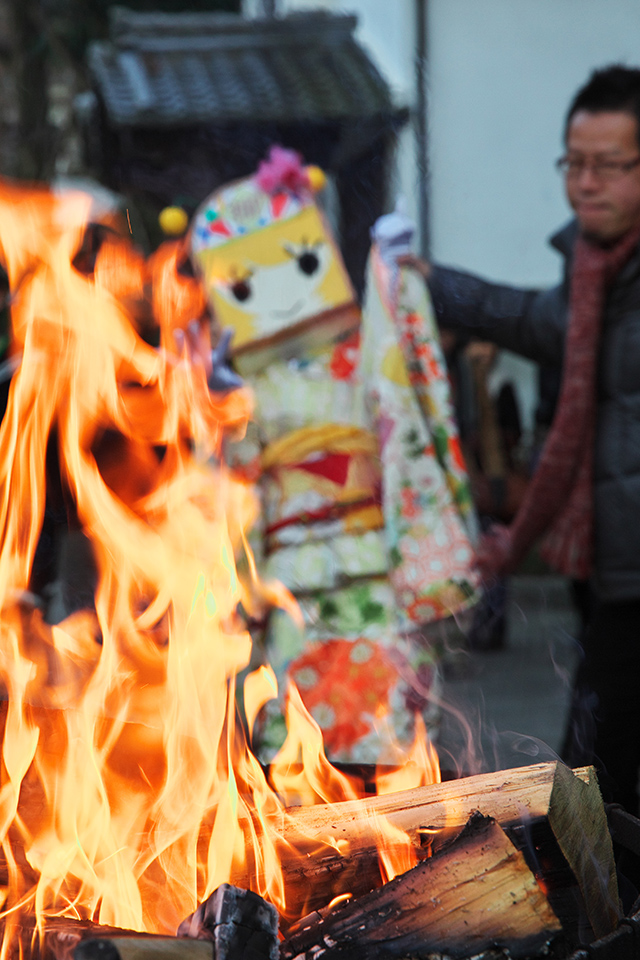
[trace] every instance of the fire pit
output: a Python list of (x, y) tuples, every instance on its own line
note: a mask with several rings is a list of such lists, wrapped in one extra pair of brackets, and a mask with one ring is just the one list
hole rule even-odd
[[(610, 854), (609, 832), (592, 770), (582, 769), (573, 774), (559, 763), (541, 765), (474, 777), (362, 801), (289, 809), (281, 829), (293, 847), (300, 838), (343, 834), (350, 839), (344, 856), (337, 851), (331, 862), (308, 849), (307, 859), (282, 863), (286, 885), (292, 890), (296, 885), (313, 901), (325, 903), (340, 873), (362, 891), (374, 885), (372, 892), (337, 897), (294, 924), (283, 923), (283, 942), (277, 939), (277, 912), (254, 893), (224, 884), (181, 925), (177, 938), (156, 938), (70, 920), (48, 921), (40, 955), (53, 960), (91, 960), (114, 948), (124, 960), (145, 955), (144, 950), (160, 950), (165, 957), (229, 959), (250, 956), (258, 960), (309, 960), (359, 955), (370, 958), (496, 956), (522, 958), (540, 956), (569, 957), (577, 940), (590, 940), (589, 951), (608, 949), (604, 956), (623, 959), (633, 931), (632, 922), (620, 917)], [(426, 830), (434, 840), (435, 853), (384, 886), (369, 872), (375, 823), (383, 814), (391, 824), (403, 824), (414, 845), (423, 844)], [(614, 836), (630, 840), (631, 849), (640, 847), (639, 822), (613, 807), (609, 812)], [(478, 806), (494, 811), (491, 818), (474, 812), (461, 830), (468, 812)], [(594, 930), (611, 930), (595, 939)], [(210, 953), (202, 953), (207, 940)]]

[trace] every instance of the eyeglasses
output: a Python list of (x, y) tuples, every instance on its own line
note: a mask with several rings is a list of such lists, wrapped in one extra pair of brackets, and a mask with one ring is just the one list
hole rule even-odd
[(590, 161), (584, 158), (564, 156), (559, 158), (556, 162), (556, 168), (569, 179), (576, 179), (581, 176), (585, 169), (590, 169), (593, 174), (601, 180), (610, 182), (620, 179), (627, 173), (640, 164), (640, 156), (628, 161), (624, 161), (597, 159)]

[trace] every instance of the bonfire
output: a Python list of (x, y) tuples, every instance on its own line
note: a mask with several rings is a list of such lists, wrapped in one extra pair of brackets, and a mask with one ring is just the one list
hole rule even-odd
[[(274, 769), (278, 792), (270, 786), (246, 736), (264, 703), (274, 695), (274, 676), (267, 666), (249, 674), (244, 683), (244, 724), (238, 723), (235, 680), (251, 661), (251, 638), (242, 615), (260, 603), (293, 604), (283, 589), (258, 583), (245, 535), (256, 514), (251, 487), (231, 476), (224, 466), (224, 437), (241, 433), (251, 412), (250, 398), (243, 388), (221, 393), (210, 390), (210, 328), (199, 283), (182, 268), (185, 257), (180, 241), (167, 244), (147, 262), (126, 239), (111, 233), (86, 257), (92, 198), (81, 193), (19, 188), (5, 183), (0, 190), (0, 247), (10, 286), (12, 379), (7, 410), (0, 429), (0, 666), (3, 736), (0, 797), (5, 950), (27, 914), (41, 933), (53, 916), (157, 933), (171, 933), (222, 883), (239, 878), (289, 916), (281, 863), (283, 806), (292, 795), (317, 802), (355, 798), (354, 782), (328, 766), (318, 731), (293, 690), (290, 699), (291, 734)], [(97, 579), (94, 604), (49, 625), (29, 589), (47, 500), (52, 448), (64, 498), (73, 520), (89, 541)], [(404, 770), (402, 786), (434, 780), (429, 751), (420, 746), (429, 773), (418, 755)], [(140, 303), (149, 311), (160, 342), (152, 347), (143, 336)], [(242, 554), (247, 575), (239, 577), (235, 559)], [(387, 876), (393, 875), (392, 857), (386, 854)]]

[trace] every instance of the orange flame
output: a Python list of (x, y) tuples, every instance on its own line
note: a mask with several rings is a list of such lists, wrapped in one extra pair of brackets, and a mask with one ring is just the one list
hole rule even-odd
[(308, 713), (295, 685), (291, 684), (287, 693), (285, 720), (288, 733), (285, 742), (271, 764), (270, 780), (288, 805), (300, 805), (356, 799), (357, 793), (348, 777), (332, 767), (326, 757), (320, 728)]
[(387, 772), (379, 772), (376, 778), (376, 785), (378, 796), (441, 782), (439, 761), (435, 748), (429, 739), (423, 718), (420, 714), (416, 714), (414, 741), (407, 755), (403, 757), (403, 761), (401, 765)]
[[(171, 932), (221, 883), (240, 875), (283, 911), (287, 897), (278, 858), (283, 801), (321, 802), (356, 796), (352, 782), (329, 766), (319, 732), (293, 688), (288, 699), (289, 737), (273, 769), (274, 790), (268, 784), (236, 718), (235, 678), (249, 663), (252, 643), (237, 612), (257, 600), (291, 606), (291, 598), (275, 585), (259, 587), (249, 554), (250, 583), (241, 582), (234, 563), (257, 507), (250, 488), (234, 479), (221, 465), (223, 439), (229, 431), (242, 431), (251, 411), (245, 390), (216, 398), (206, 386), (210, 348), (204, 296), (196, 281), (179, 271), (184, 255), (180, 242), (165, 244), (148, 264), (122, 238), (110, 237), (84, 273), (73, 264), (84, 237), (91, 200), (81, 194), (53, 195), (44, 190), (0, 185), (0, 248), (10, 280), (13, 350), (19, 361), (0, 435), (0, 682), (4, 690), (0, 806), (0, 844), (6, 868), (0, 875), (5, 912), (5, 950), (21, 908), (34, 911), (41, 930), (50, 916), (63, 915), (152, 932)], [(98, 575), (94, 609), (77, 611), (51, 627), (30, 601), (29, 584), (47, 496), (47, 448), (56, 447), (65, 500), (90, 542)], [(266, 668), (247, 677), (244, 693), (248, 727), (274, 691), (274, 677)], [(418, 746), (406, 770), (379, 780), (383, 792), (424, 781)], [(151, 347), (140, 335), (152, 323), (159, 328), (159, 347)]]

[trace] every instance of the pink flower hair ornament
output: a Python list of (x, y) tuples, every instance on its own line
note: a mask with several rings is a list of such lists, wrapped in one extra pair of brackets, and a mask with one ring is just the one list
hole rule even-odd
[(301, 155), (295, 151), (287, 149), (278, 145), (273, 145), (266, 160), (261, 161), (255, 176), (256, 181), (261, 190), (271, 195), (284, 191), (297, 196), (306, 193), (319, 191), (324, 186), (325, 180), (324, 174), (318, 167), (310, 166), (303, 166)]

